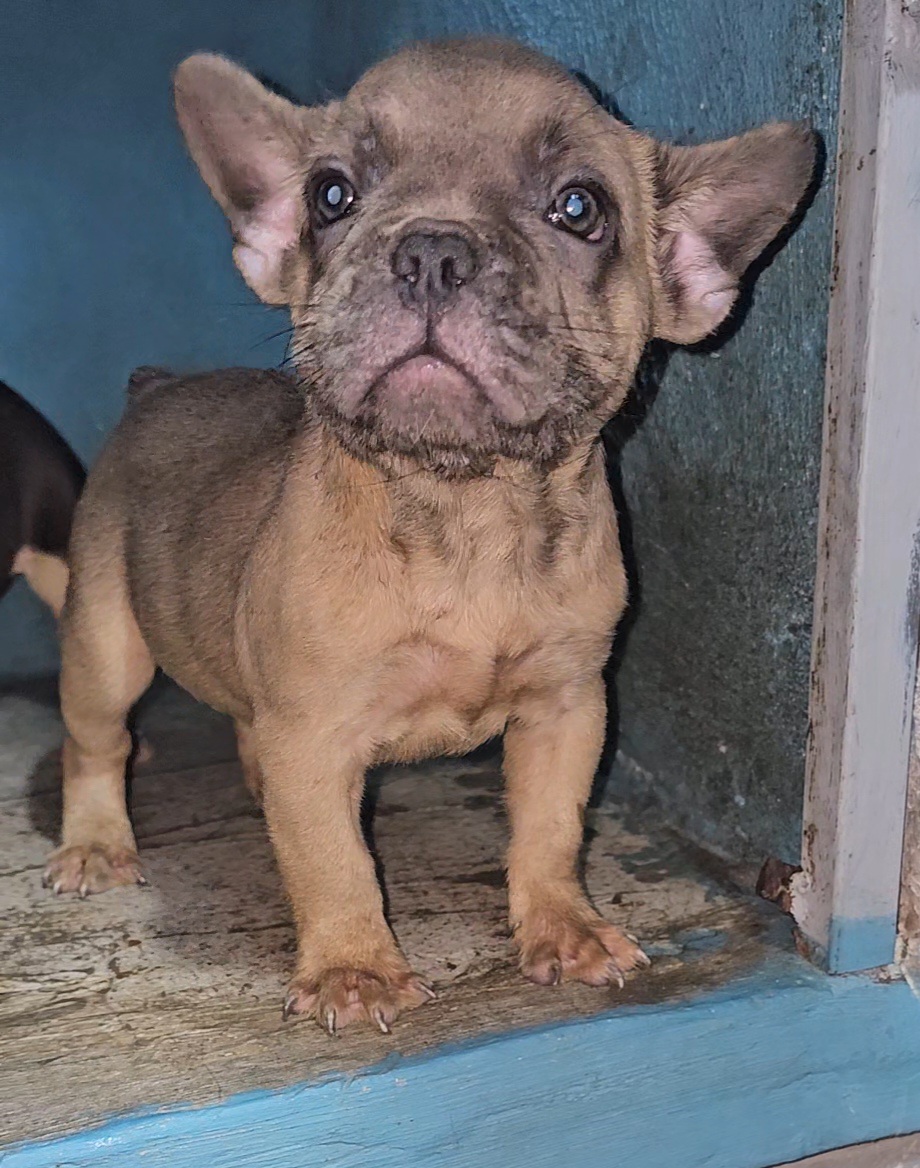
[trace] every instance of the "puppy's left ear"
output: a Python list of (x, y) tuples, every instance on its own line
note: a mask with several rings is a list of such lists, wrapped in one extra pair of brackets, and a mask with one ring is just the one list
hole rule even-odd
[(658, 146), (658, 175), (657, 261), (660, 278), (654, 335), (681, 344), (692, 344), (708, 336), (725, 320), (735, 303), (740, 278), (791, 218), (810, 184), (816, 164), (817, 139), (809, 127), (779, 122), (728, 140), (692, 147)]

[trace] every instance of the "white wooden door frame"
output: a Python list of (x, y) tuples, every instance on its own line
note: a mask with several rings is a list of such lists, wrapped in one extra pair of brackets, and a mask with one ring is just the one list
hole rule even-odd
[(825, 416), (803, 838), (803, 871), (792, 880), (792, 912), (813, 955), (832, 972), (848, 972), (894, 961), (918, 632), (920, 556), (920, 0), (847, 0), (844, 27), (834, 253), (829, 321)]

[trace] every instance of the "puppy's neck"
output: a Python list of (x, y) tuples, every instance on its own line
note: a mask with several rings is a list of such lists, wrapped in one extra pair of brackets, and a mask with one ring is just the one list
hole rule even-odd
[(464, 498), (511, 495), (537, 500), (574, 493), (585, 496), (599, 483), (605, 486), (604, 459), (600, 435), (579, 443), (563, 461), (548, 468), (506, 458), (498, 458), (488, 473), (461, 477), (442, 475), (404, 456), (393, 454), (372, 462), (358, 458), (347, 450), (321, 419), (313, 419), (306, 432), (307, 458), (312, 474), (320, 476), (327, 491), (340, 496), (373, 495), (379, 502), (382, 496), (403, 503), (417, 497), (427, 505), (438, 504), (448, 507)]

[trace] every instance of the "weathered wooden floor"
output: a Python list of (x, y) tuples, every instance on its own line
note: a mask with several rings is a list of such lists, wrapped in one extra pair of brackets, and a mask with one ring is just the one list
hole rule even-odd
[(228, 726), (175, 691), (165, 690), (150, 702), (140, 721), (156, 756), (133, 780), (132, 809), (149, 886), (86, 899), (57, 898), (40, 888), (41, 869), (58, 827), (60, 726), (51, 695), (0, 694), (0, 1143), (66, 1132), (128, 1109), (218, 1100), (236, 1092), (287, 1085), (335, 1071), (351, 1072), (396, 1053), (412, 1055), (440, 1042), (575, 1017), (617, 1006), (685, 997), (758, 963), (772, 911), (738, 892), (724, 873), (663, 831), (650, 831), (607, 810), (589, 814), (586, 880), (597, 907), (643, 939), (653, 968), (619, 992), (568, 986), (546, 990), (523, 983), (513, 968), (506, 929), (502, 863), (505, 829), (495, 757), (437, 763), (374, 776), (374, 842), (384, 870), (391, 921), (411, 961), (439, 990), (439, 1001), (399, 1021), (389, 1039), (367, 1029), (349, 1030), (333, 1041), (311, 1023), (282, 1023), (279, 1004), (294, 955), (294, 935), (262, 820), (242, 784)]
[(920, 1168), (920, 1137), (912, 1135), (833, 1151), (786, 1166), (788, 1168)]

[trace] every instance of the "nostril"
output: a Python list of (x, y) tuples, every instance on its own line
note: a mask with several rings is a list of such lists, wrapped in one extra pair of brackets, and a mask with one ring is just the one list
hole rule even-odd
[(412, 285), (417, 284), (420, 274), (420, 259), (417, 253), (409, 248), (401, 247), (396, 250), (393, 258), (392, 269), (395, 275)]
[(444, 287), (459, 286), (463, 281), (457, 276), (454, 258), (450, 255), (442, 259), (440, 272), (441, 278), (441, 282)]
[(417, 236), (410, 236), (401, 240), (393, 252), (391, 262), (391, 268), (395, 276), (410, 286), (415, 287), (418, 283), (421, 275), (422, 261), (422, 254), (418, 246)]
[(462, 237), (456, 236), (450, 240), (450, 249), (446, 257), (445, 265), (442, 269), (442, 277), (453, 287), (459, 287), (467, 283), (475, 277), (477, 270), (477, 262), (475, 254), (469, 244)]

